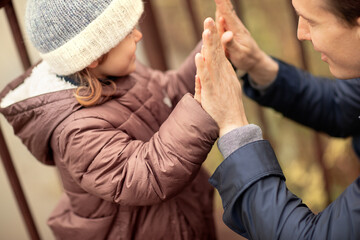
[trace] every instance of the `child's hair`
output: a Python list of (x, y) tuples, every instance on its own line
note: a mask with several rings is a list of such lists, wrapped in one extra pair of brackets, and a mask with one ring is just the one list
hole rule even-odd
[[(93, 73), (86, 68), (81, 71), (74, 74), (74, 78), (78, 79), (80, 86), (76, 89), (75, 93), (75, 97), (78, 102), (83, 106), (88, 107), (96, 105), (101, 103), (105, 100), (112, 96), (115, 92), (116, 88), (115, 82), (109, 79), (103, 81), (99, 80)], [(103, 94), (103, 89), (104, 85), (112, 85), (114, 91), (109, 94)]]
[[(88, 68), (82, 70), (73, 74), (71, 77), (79, 83), (79, 87), (76, 90), (74, 95), (77, 101), (82, 105), (86, 107), (93, 106), (99, 104), (110, 97), (114, 94), (116, 89), (116, 85), (113, 81), (109, 79), (103, 80), (98, 79)], [(106, 85), (113, 85), (113, 91), (108, 94), (103, 94), (103, 87)], [(99, 65), (106, 60), (107, 53), (98, 59)]]

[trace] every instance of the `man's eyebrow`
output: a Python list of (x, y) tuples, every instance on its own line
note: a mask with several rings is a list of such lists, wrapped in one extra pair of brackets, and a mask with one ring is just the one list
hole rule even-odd
[(306, 20), (310, 22), (316, 22), (314, 20), (310, 19), (309, 18), (305, 16), (300, 13), (295, 9), (296, 15), (299, 16), (300, 16)]

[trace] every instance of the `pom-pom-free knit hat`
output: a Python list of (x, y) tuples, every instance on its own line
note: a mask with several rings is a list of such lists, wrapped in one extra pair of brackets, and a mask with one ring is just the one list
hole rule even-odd
[(130, 33), (137, 23), (143, 12), (143, 4), (142, 0), (28, 0), (25, 19), (26, 29), (29, 38), (39, 52), (42, 59), (48, 63), (56, 74), (63, 75), (69, 75), (84, 69), (94, 61), (109, 51), (114, 47)]

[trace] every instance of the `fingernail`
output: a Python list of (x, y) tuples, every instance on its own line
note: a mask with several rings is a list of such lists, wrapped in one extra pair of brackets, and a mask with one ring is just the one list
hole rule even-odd
[(204, 32), (205, 36), (210, 36), (211, 32), (209, 29), (206, 29)]
[(208, 17), (206, 18), (206, 22), (208, 22), (212, 21), (212, 18)]

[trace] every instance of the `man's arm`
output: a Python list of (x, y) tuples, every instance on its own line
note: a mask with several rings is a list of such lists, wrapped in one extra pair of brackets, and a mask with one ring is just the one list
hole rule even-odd
[(360, 133), (360, 96), (358, 93), (360, 90), (360, 79), (342, 80), (333, 80), (326, 78), (316, 77), (307, 72), (301, 70), (284, 62), (277, 60), (280, 66), (278, 74), (275, 80), (270, 86), (265, 89), (257, 89), (251, 82), (247, 74), (244, 78), (244, 82), (243, 89), (246, 94), (261, 105), (270, 107), (280, 112), (285, 116), (291, 119), (318, 131), (322, 131), (332, 136), (339, 137), (344, 137), (356, 135)]
[[(360, 223), (360, 178), (350, 185), (341, 196), (322, 212), (315, 215), (301, 200), (287, 189), (285, 179), (272, 148), (267, 141), (257, 139), (256, 135), (261, 134), (261, 130), (252, 127), (252, 137), (247, 134), (245, 139), (243, 135), (244, 127), (234, 130), (220, 138), (219, 143), (220, 151), (228, 156), (216, 170), (210, 180), (211, 184), (218, 189), (223, 202), (224, 212), (223, 219), (227, 226), (241, 235), (250, 239), (360, 239), (360, 231), (358, 227)], [(236, 150), (228, 150), (224, 144), (240, 147)]]

